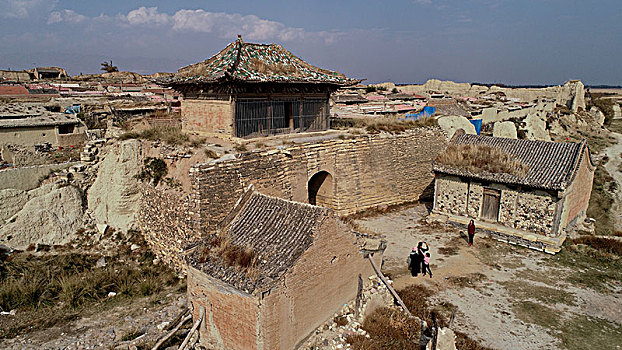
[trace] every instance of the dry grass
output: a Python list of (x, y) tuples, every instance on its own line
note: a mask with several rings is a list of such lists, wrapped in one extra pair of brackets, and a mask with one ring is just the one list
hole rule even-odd
[(613, 238), (598, 237), (588, 236), (583, 236), (578, 238), (573, 239), (569, 240), (574, 244), (583, 244), (593, 248), (600, 252), (615, 254), (615, 255), (622, 256), (622, 241), (617, 240)]
[(213, 259), (219, 259), (227, 266), (232, 266), (247, 269), (251, 269), (256, 265), (257, 259), (256, 254), (252, 247), (242, 247), (238, 245), (234, 245), (229, 238), (225, 238), (215, 235), (207, 240), (199, 250), (198, 260), (201, 264)]
[(614, 224), (613, 219), (610, 214), (614, 201), (614, 194), (618, 186), (613, 177), (606, 171), (604, 165), (608, 160), (605, 156), (595, 170), (592, 191), (586, 215), (596, 220), (595, 225), (595, 233), (598, 235), (610, 235), (614, 233)]
[(369, 334), (370, 338), (360, 335), (347, 335), (346, 340), (354, 350), (414, 349), (419, 349), (418, 342), (421, 330), (419, 322), (415, 319), (409, 318), (402, 313), (396, 310), (388, 308), (379, 308), (365, 318), (362, 327)]
[(438, 126), (438, 123), (436, 119), (432, 117), (424, 117), (416, 120), (398, 121), (380, 121), (368, 124), (366, 127), (367, 132), (372, 134), (376, 133), (385, 132), (395, 134), (401, 133), (407, 130), (417, 128)]
[[(87, 308), (156, 294), (168, 286), (175, 286), (179, 281), (174, 272), (167, 267), (153, 265), (153, 254), (146, 252), (142, 254), (127, 252), (123, 248), (106, 258), (107, 265), (103, 267), (96, 267), (96, 262), (103, 256), (96, 254), (70, 253), (57, 253), (53, 255), (34, 256), (27, 252), (14, 253), (4, 262), (0, 264), (0, 310), (5, 311), (17, 309), (17, 316), (10, 318), (0, 318), (0, 338), (10, 338), (25, 332), (31, 332), (35, 329), (48, 327), (74, 318), (83, 310)], [(107, 297), (110, 292), (118, 293), (116, 297), (112, 298)]]
[(188, 144), (196, 146), (204, 143), (204, 139), (193, 139), (187, 134), (183, 133), (180, 127), (154, 127), (138, 132), (126, 132), (119, 137), (119, 140), (136, 139), (145, 139), (151, 141), (161, 141), (171, 145), (184, 145)]
[(281, 63), (266, 64), (266, 63), (258, 59), (254, 58), (249, 62), (249, 68), (258, 72), (262, 74), (289, 74), (296, 73), (299, 71), (293, 66), (289, 65), (285, 65)]
[(436, 159), (439, 163), (459, 168), (476, 173), (486, 172), (491, 173), (501, 173), (510, 174), (519, 177), (524, 177), (528, 171), (529, 167), (511, 155), (499, 149), (484, 145), (455, 145), (451, 144)]

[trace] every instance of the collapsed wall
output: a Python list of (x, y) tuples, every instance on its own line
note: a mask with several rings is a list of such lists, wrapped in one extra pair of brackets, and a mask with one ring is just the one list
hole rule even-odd
[(426, 189), (432, 191), (433, 174), (432, 163), (438, 153), (445, 148), (447, 140), (445, 135), (439, 128), (419, 128), (395, 135), (389, 134), (362, 135), (349, 139), (334, 139), (316, 143), (307, 143), (270, 151), (244, 153), (238, 159), (197, 165), (191, 168), (190, 175), (193, 187), (190, 208), (196, 230), (207, 232), (213, 231), (235, 203), (249, 184), (253, 184), (258, 191), (281, 198), (320, 205), (334, 209), (338, 215), (347, 215), (374, 207), (394, 205), (419, 200)]

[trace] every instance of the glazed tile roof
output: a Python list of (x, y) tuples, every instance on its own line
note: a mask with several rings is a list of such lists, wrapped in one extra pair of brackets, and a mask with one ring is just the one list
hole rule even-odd
[(260, 44), (243, 42), (240, 38), (228, 45), (221, 51), (207, 60), (181, 68), (175, 76), (167, 78), (163, 83), (176, 84), (195, 84), (228, 81), (261, 82), (323, 83), (343, 86), (357, 84), (359, 80), (351, 79), (340, 73), (323, 69), (310, 65), (281, 46), (276, 44)]
[[(451, 143), (458, 145), (463, 144), (484, 145), (500, 149), (515, 157), (530, 168), (524, 177), (503, 173), (473, 172), (436, 162), (433, 170), (438, 173), (461, 176), (500, 183), (520, 185), (542, 189), (559, 190), (564, 190), (573, 180), (586, 149), (587, 145), (585, 140), (579, 143), (563, 143), (513, 139), (465, 134), (457, 135), (452, 138)], [(589, 156), (589, 148), (587, 153)]]
[(194, 252), (187, 257), (190, 265), (213, 277), (223, 281), (239, 289), (251, 294), (256, 290), (266, 290), (273, 286), (296, 262), (308, 248), (312, 245), (315, 235), (323, 221), (332, 214), (329, 209), (281, 199), (264, 195), (250, 189), (244, 194), (239, 202), (222, 224), (222, 228), (219, 234), (230, 239), (232, 244), (241, 247), (252, 247), (257, 256), (257, 262), (252, 273), (239, 268), (225, 265), (221, 260), (211, 259), (203, 263), (199, 262), (198, 252)]

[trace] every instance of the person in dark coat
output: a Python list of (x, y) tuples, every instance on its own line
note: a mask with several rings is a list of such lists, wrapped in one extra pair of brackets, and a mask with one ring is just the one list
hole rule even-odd
[(468, 242), (469, 246), (472, 246), (475, 232), (475, 227), (474, 220), (471, 219), (469, 224), (468, 225)]
[(419, 255), (416, 247), (413, 247), (410, 253), (408, 260), (409, 269), (411, 270), (411, 276), (416, 277), (420, 271), (420, 268)]
[(423, 273), (424, 271), (425, 273), (424, 267), (425, 269), (424, 261), (425, 251), (426, 253), (429, 249), (427, 242), (419, 242), (418, 244), (417, 251), (419, 267)]

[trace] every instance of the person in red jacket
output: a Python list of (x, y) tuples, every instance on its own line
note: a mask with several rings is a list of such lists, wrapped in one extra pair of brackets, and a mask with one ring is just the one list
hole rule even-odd
[(468, 242), (469, 246), (472, 246), (473, 244), (473, 240), (475, 232), (475, 225), (473, 220), (471, 219), (469, 224), (468, 227)]

